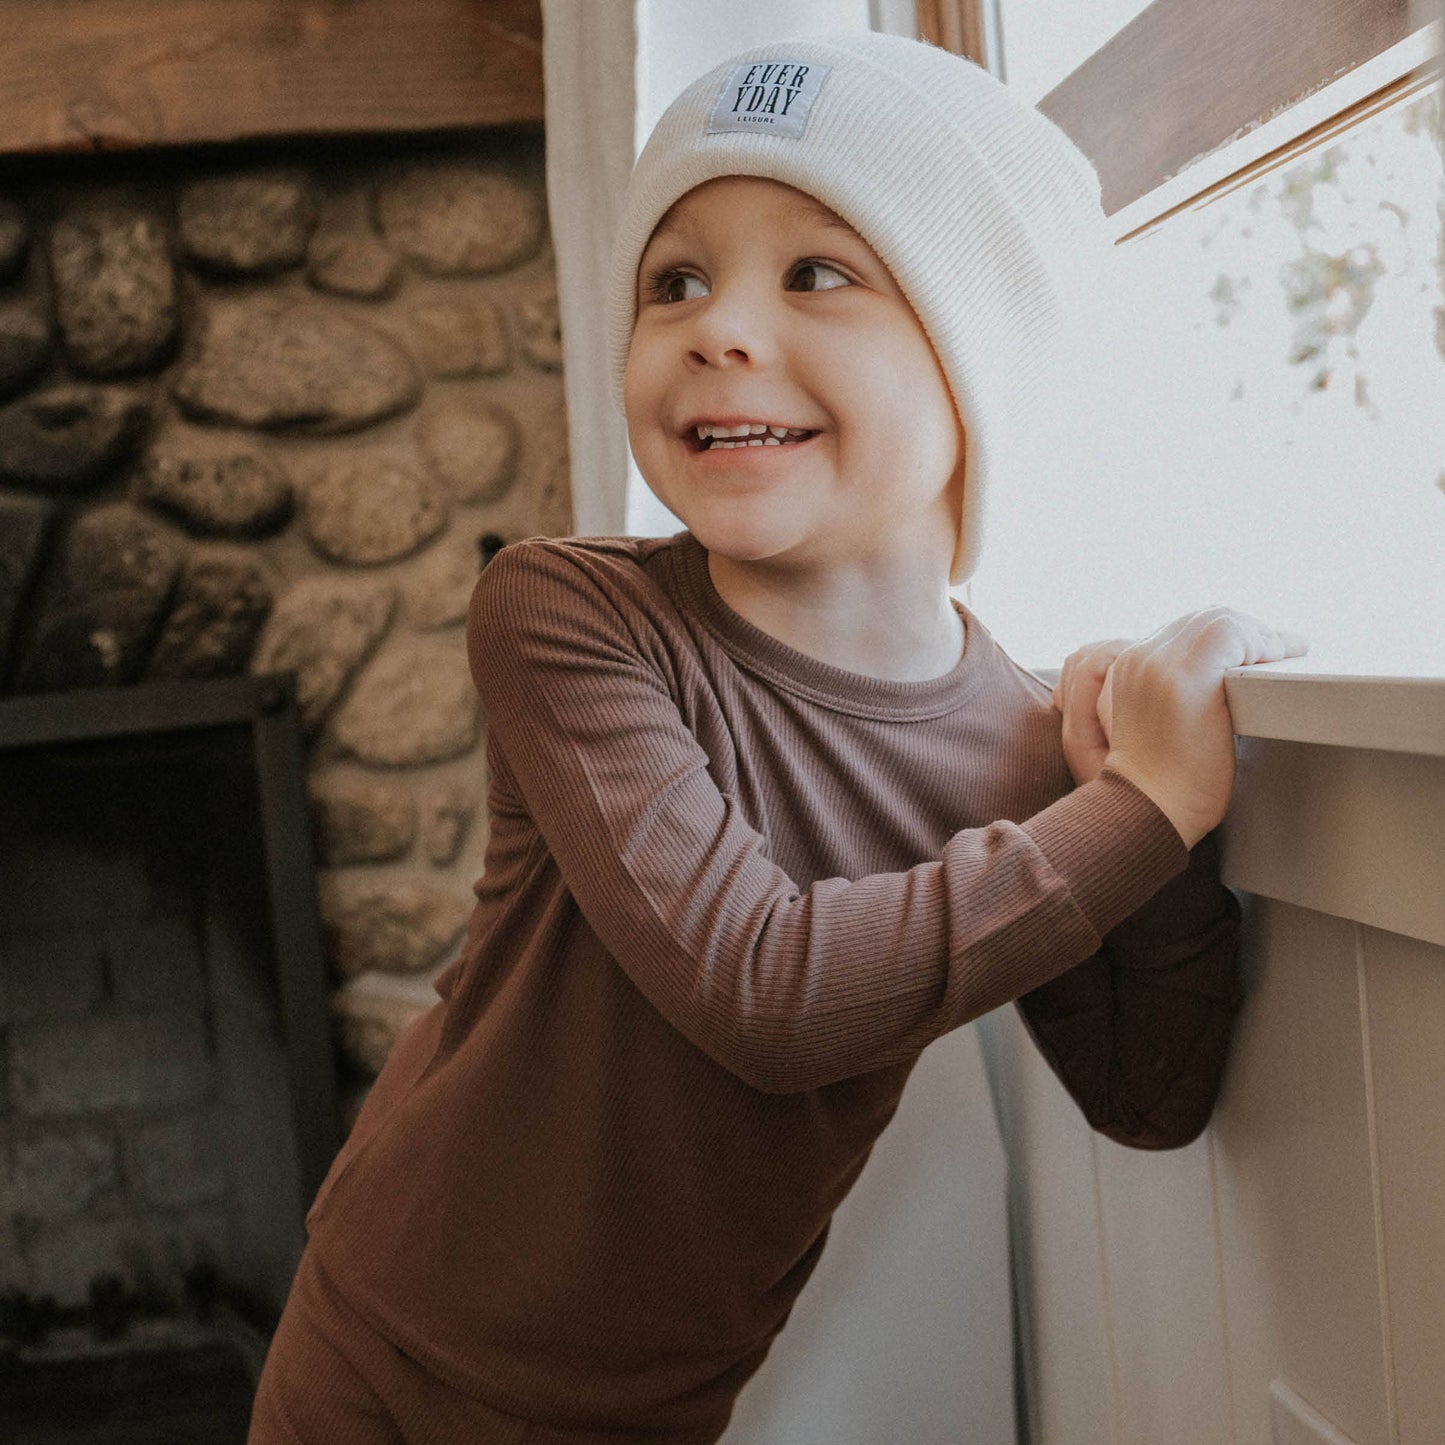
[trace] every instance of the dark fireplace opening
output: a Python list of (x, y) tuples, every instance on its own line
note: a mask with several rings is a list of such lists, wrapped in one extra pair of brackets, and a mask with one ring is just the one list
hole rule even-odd
[(13, 1442), (243, 1440), (256, 1377), (304, 1244), (304, 1212), (341, 1140), (297, 712), (289, 674), (99, 689), (0, 700), (0, 1438)]

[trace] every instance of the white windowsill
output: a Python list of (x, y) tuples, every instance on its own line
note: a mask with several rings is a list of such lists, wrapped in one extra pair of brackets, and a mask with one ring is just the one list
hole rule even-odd
[[(1306, 657), (1230, 670), (1225, 675), (1226, 694), (1236, 733), (1240, 736), (1445, 757), (1445, 676), (1380, 675), (1354, 671), (1322, 671)], [(1051, 688), (1058, 679), (1059, 669), (1029, 669)]]
[[(1222, 830), (1221, 879), (1227, 886), (1445, 947), (1445, 772), (1445, 676), (1388, 676), (1310, 671), (1308, 657), (1232, 670), (1225, 674), (1226, 694), (1238, 741), (1235, 786)], [(1057, 681), (1058, 669), (1033, 670), (1050, 687)]]

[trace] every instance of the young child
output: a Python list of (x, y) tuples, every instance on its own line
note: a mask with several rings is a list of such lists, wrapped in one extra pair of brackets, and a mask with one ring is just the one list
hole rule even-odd
[[(858, 1177), (927, 1043), (1009, 1000), (1094, 1128), (1142, 1149), (1186, 1144), (1211, 1114), (1236, 1007), (1237, 902), (1219, 880), (1215, 837), (1234, 779), (1224, 669), (1303, 651), (1303, 642), (1223, 607), (1183, 617), (1139, 643), (1115, 638), (1072, 654), (1051, 697), (946, 590), (974, 570), (988, 490), (1028, 481), (1000, 470), (1066, 334), (1064, 283), (1103, 234), (1096, 175), (1063, 134), (978, 67), (922, 42), (845, 33), (762, 46), (715, 68), (673, 102), (638, 161), (625, 201), (609, 300), (615, 377), (641, 473), (687, 529), (670, 538), (533, 538), (500, 551), (477, 583), (468, 622), (469, 661), (488, 716), (490, 838), (466, 947), (435, 984), (441, 1000), (400, 1038), (307, 1216), (309, 1240), (259, 1386), (251, 1442), (524, 1442), (528, 1445), (715, 1442), (824, 1250), (831, 1216)], [(1087, 436), (1068, 463), (1092, 486)]]

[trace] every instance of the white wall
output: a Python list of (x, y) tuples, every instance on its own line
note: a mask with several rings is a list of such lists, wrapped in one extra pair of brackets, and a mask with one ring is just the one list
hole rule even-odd
[(745, 1387), (721, 1445), (1012, 1445), (1016, 1438), (1007, 1244), (1007, 1166), (973, 1025), (939, 1039), (921, 1054), (898, 1108), (852, 1192), (836, 1212), (824, 1255), (758, 1374)]
[(1074, 0), (997, 0), (1003, 65), (1007, 85), (1028, 103), (1033, 105), (1148, 7), (1152, 0), (1093, 0), (1086, 6)]

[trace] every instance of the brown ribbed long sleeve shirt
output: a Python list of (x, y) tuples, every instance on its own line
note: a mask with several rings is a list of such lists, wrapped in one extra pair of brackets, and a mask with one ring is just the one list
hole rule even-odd
[(1189, 851), (1158, 806), (1117, 772), (1074, 787), (1047, 686), (1010, 660), (966, 607), (964, 654), (949, 674), (916, 683), (874, 679), (811, 659), (746, 622), (713, 589), (703, 547), (686, 531), (672, 538), (533, 539), (502, 550), (477, 582), (467, 623), (469, 657), (488, 720), (490, 837), (466, 946), (436, 983), (440, 1001), (400, 1039), (307, 1216), (312, 1248), (338, 1287), (386, 1335), (448, 1383), (501, 1410), (558, 1426), (659, 1430), (666, 1441), (713, 1442), (820, 1257), (831, 1219), (896, 1108), (916, 1057), (932, 1039), (1013, 999), (1046, 1058), (1097, 1129), (1141, 1148), (1184, 1144), (1204, 1127), (1215, 1097), (1239, 995), (1235, 967), (1240, 907), (1220, 881), (1214, 834)]

